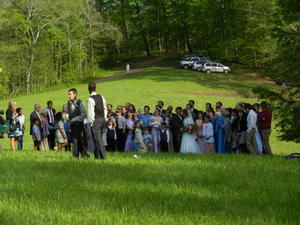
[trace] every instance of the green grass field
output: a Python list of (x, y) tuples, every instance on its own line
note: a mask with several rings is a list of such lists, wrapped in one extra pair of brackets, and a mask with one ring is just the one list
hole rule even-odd
[[(109, 153), (107, 161), (83, 160), (85, 159), (73, 160), (70, 153), (60, 152), (33, 152), (32, 141), (27, 128), (25, 139), (25, 151), (12, 153), (9, 149), (8, 138), (0, 140), (4, 147), (4, 151), (0, 155), (0, 225), (18, 225), (49, 224), (62, 225), (105, 224), (186, 225), (192, 224), (221, 225), (253, 224), (258, 225), (300, 225), (300, 165), (298, 161), (286, 160), (281, 156), (294, 152), (299, 152), (299, 144), (277, 141), (275, 128), (272, 137), (272, 145), (275, 156), (218, 155), (145, 154), (139, 159), (133, 159), (132, 154), (120, 153)], [(139, 108), (147, 104), (153, 108), (158, 100), (163, 100), (166, 105), (184, 106), (188, 100), (195, 99), (197, 109), (203, 109), (206, 102), (222, 101), (226, 107), (232, 107), (239, 101), (257, 102), (257, 96), (250, 90), (254, 87), (280, 89), (270, 81), (259, 77), (253, 71), (235, 68), (233, 74), (203, 74), (187, 70), (182, 70), (161, 66), (153, 66), (98, 84), (98, 91), (106, 97), (107, 101), (115, 106), (129, 102), (133, 103)], [(57, 110), (67, 101), (67, 91), (69, 87), (64, 89), (17, 97), (17, 105), (25, 109), (27, 120), (34, 104), (46, 105), (47, 100), (53, 100)], [(74, 85), (79, 91), (79, 98), (86, 100), (88, 96), (87, 84)], [(0, 108), (7, 108), (7, 101), (1, 101)]]

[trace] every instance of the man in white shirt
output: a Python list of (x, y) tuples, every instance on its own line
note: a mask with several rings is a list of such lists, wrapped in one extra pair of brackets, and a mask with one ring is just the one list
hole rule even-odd
[(247, 115), (247, 127), (246, 142), (248, 150), (250, 154), (256, 154), (258, 153), (258, 149), (256, 140), (256, 136), (255, 136), (257, 129), (256, 122), (257, 124), (257, 115), (253, 110), (253, 106), (249, 104), (247, 104), (246, 103), (245, 108), (248, 114)]
[(95, 149), (94, 153), (95, 159), (105, 159), (106, 157), (105, 150), (103, 146), (102, 136), (103, 128), (104, 128), (106, 124), (107, 112), (107, 108), (106, 101), (104, 97), (96, 93), (96, 83), (94, 82), (90, 82), (88, 86), (88, 91), (89, 89), (90, 96), (88, 99), (88, 110), (87, 117), (89, 121), (91, 124), (92, 129), (92, 133), (95, 145)]

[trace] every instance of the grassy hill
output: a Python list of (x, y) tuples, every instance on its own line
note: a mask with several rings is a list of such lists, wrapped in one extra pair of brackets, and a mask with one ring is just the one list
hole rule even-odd
[[(281, 155), (299, 150), (299, 145), (277, 141), (273, 131), (272, 138), (272, 145), (275, 156), (218, 155), (145, 154), (139, 159), (134, 159), (130, 153), (109, 153), (106, 161), (85, 160), (83, 159), (73, 160), (70, 153), (60, 152), (33, 152), (32, 141), (27, 128), (25, 140), (25, 151), (13, 153), (9, 149), (7, 139), (0, 140), (5, 149), (0, 155), (0, 225), (38, 225), (42, 224), (69, 225), (93, 225), (97, 224), (116, 225), (190, 225), (194, 224), (209, 225), (296, 225), (300, 223), (300, 214), (299, 195), (300, 181), (299, 177), (300, 167), (297, 161), (283, 159)], [(172, 68), (161, 65), (137, 70), (127, 74), (119, 74), (101, 81), (97, 89), (115, 106), (129, 102), (133, 103), (139, 108), (147, 104), (154, 108), (157, 100), (164, 100), (166, 105), (184, 106), (188, 100), (195, 99), (197, 108), (203, 109), (206, 102), (222, 101), (227, 107), (233, 107), (236, 102), (242, 101), (257, 102), (256, 96), (251, 91), (252, 87), (279, 88), (270, 81), (259, 77), (251, 71), (235, 68), (233, 74), (203, 74), (191, 71)], [(67, 90), (71, 87), (16, 98), (18, 106), (24, 108), (28, 119), (35, 103), (45, 106), (47, 100), (53, 100), (57, 110), (67, 101)], [(84, 100), (88, 98), (87, 84), (75, 85), (79, 92), (79, 97)], [(7, 101), (1, 101), (0, 108), (6, 108)]]
[[(203, 110), (206, 102), (210, 102), (214, 105), (218, 101), (222, 101), (226, 107), (234, 107), (237, 102), (245, 101), (253, 103), (257, 101), (257, 96), (251, 91), (255, 87), (261, 87), (271, 89), (281, 89), (270, 80), (261, 78), (254, 72), (250, 70), (233, 67), (233, 73), (227, 74), (207, 74), (186, 70), (179, 69), (172, 67), (167, 63), (158, 62), (156, 58), (152, 62), (160, 66), (154, 66), (149, 63), (135, 63), (134, 67), (140, 68), (129, 73), (119, 73), (115, 76), (110, 74), (105, 80), (99, 80), (98, 91), (106, 97), (107, 101), (115, 106), (120, 105), (124, 105), (128, 102), (135, 104), (137, 108), (141, 108), (145, 105), (150, 105), (153, 110), (158, 100), (163, 100), (166, 105), (181, 106), (185, 107), (188, 100), (194, 99), (196, 103), (196, 108)], [(65, 87), (67, 88), (29, 95), (21, 96), (16, 98), (17, 106), (25, 108), (27, 122), (30, 114), (33, 110), (33, 105), (37, 103), (45, 107), (48, 100), (54, 101), (54, 106), (58, 111), (67, 101), (67, 91), (71, 86)], [(272, 145), (274, 153), (279, 154), (285, 154), (299, 151), (299, 144), (281, 142), (276, 140), (276, 126), (272, 134)], [(76, 84), (75, 86), (79, 91), (79, 98), (85, 101), (88, 97), (87, 84)], [(25, 149), (32, 150), (32, 142), (27, 129), (25, 140)], [(0, 109), (6, 109), (8, 100), (6, 101), (1, 100)], [(8, 140), (0, 140), (6, 149), (8, 148)]]

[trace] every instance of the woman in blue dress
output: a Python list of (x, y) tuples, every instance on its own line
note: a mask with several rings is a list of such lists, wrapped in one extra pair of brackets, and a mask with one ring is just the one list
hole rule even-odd
[(133, 116), (134, 112), (130, 110), (130, 111), (127, 112), (126, 127), (125, 129), (127, 130), (127, 135), (125, 147), (125, 152), (130, 152), (134, 151), (134, 136), (133, 138), (134, 133), (135, 125)]
[(217, 144), (217, 149), (219, 154), (223, 154), (226, 153), (224, 138), (223, 127), (225, 121), (225, 117), (219, 112), (217, 112), (216, 115), (217, 119), (216, 128)]

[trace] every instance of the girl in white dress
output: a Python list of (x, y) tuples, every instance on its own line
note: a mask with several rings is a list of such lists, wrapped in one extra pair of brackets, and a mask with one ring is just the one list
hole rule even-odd
[(200, 149), (196, 139), (195, 125), (193, 119), (188, 116), (188, 114), (187, 110), (183, 110), (183, 114), (182, 115), (184, 119), (183, 123), (184, 127), (184, 133), (182, 137), (182, 139), (180, 153), (200, 153)]

